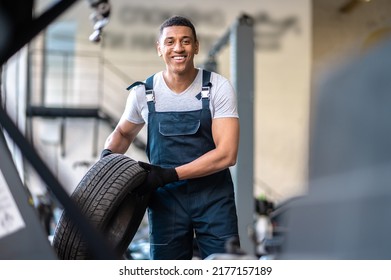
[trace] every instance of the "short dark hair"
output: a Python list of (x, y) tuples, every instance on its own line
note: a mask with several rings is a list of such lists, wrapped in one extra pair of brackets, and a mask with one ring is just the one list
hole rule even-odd
[(197, 41), (197, 37), (195, 28), (191, 21), (190, 20), (186, 18), (181, 16), (176, 15), (169, 18), (162, 23), (159, 30), (159, 37), (162, 35), (163, 31), (164, 28), (174, 26), (185, 26), (190, 28), (191, 29), (194, 36), (195, 41)]

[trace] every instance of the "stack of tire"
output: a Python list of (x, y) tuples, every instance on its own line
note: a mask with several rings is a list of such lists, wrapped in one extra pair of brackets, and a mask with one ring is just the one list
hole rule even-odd
[[(142, 196), (136, 194), (132, 191), (139, 186), (146, 179), (146, 171), (140, 167), (136, 161), (122, 154), (112, 154), (99, 160), (89, 169), (73, 192), (71, 197), (84, 215), (98, 231), (102, 233), (115, 253), (122, 257), (133, 238), (144, 216), (147, 206), (149, 198), (149, 194)], [(93, 259), (93, 255), (89, 246), (76, 223), (68, 217), (66, 211), (63, 211), (55, 230), (53, 238), (53, 247), (56, 252), (59, 259), (66, 260), (74, 260)]]

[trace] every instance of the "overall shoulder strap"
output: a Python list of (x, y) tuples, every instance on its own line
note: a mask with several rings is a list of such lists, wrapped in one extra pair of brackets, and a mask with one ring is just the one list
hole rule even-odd
[(153, 90), (153, 84), (154, 74), (149, 77), (147, 79), (145, 83), (145, 85), (146, 91), (151, 90)]
[(211, 72), (207, 70), (203, 70), (202, 79), (203, 88), (204, 87), (211, 87), (212, 85), (210, 81), (211, 73)]
[(145, 83), (141, 81), (137, 81), (133, 83), (126, 88), (128, 91), (134, 87), (136, 87), (136, 86), (145, 84)]
[(149, 90), (153, 90), (153, 80), (154, 74), (152, 75), (151, 76), (147, 78), (146, 82), (138, 81), (135, 82), (128, 86), (126, 89), (129, 90), (139, 85), (144, 85), (146, 89), (146, 91)]
[(147, 78), (145, 82), (137, 81), (127, 87), (127, 90), (129, 90), (136, 86), (140, 85), (144, 85), (145, 87), (145, 91), (148, 107), (150, 112), (156, 111), (155, 110), (154, 103), (155, 99), (154, 96), (153, 83), (154, 75), (156, 74), (154, 74)]
[(154, 75), (150, 75), (152, 76), (148, 77), (145, 83), (145, 91), (147, 102), (149, 112), (155, 112), (155, 96), (153, 88)]
[(206, 99), (204, 98), (209, 99), (210, 95), (210, 88), (212, 87), (212, 83), (210, 82), (211, 72), (206, 70), (203, 70), (202, 77), (202, 83), (201, 98)]
[(210, 82), (211, 72), (206, 70), (203, 70), (202, 77), (202, 88), (201, 92), (202, 104), (203, 109), (209, 109), (210, 92), (211, 86), (212, 88), (212, 83)]

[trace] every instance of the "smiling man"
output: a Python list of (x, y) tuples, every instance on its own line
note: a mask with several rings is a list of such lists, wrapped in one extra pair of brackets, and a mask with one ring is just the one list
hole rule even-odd
[(136, 136), (146, 123), (148, 132), (147, 155), (150, 163), (139, 162), (140, 166), (149, 171), (146, 180), (136, 191), (141, 195), (152, 193), (148, 209), (151, 247), (151, 259), (191, 259), (193, 255), (193, 244), (195, 237), (202, 259), (214, 253), (224, 253), (226, 240), (238, 237), (237, 218), (233, 184), (229, 168), (236, 163), (239, 139), (239, 124), (236, 95), (230, 82), (221, 75), (194, 67), (194, 57), (199, 53), (199, 43), (194, 26), (188, 19), (175, 15), (165, 21), (160, 27), (159, 37), (156, 45), (158, 54), (165, 63), (165, 70), (158, 72), (141, 83), (137, 82), (129, 87), (130, 91), (125, 110), (121, 119), (106, 141), (102, 157), (112, 153), (125, 153)]

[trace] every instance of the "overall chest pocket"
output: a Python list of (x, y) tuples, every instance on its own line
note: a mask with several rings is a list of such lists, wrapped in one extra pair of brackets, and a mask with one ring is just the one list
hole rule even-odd
[(160, 122), (159, 125), (159, 133), (164, 136), (179, 136), (192, 135), (196, 134), (200, 127), (200, 121), (198, 120), (191, 120), (193, 121), (172, 122)]

